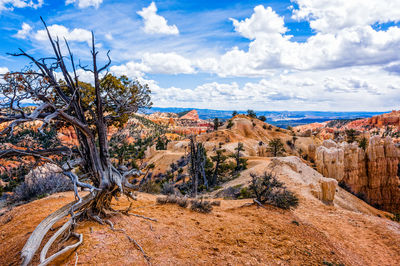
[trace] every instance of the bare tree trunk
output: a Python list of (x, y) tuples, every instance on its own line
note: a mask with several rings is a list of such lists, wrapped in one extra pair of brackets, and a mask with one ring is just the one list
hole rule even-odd
[[(70, 214), (71, 218), (57, 234), (61, 234), (65, 230), (71, 228), (67, 236), (78, 236), (79, 241), (75, 245), (82, 243), (82, 237), (72, 232), (78, 220), (88, 218), (103, 223), (103, 218), (108, 216), (111, 210), (111, 199), (121, 193), (132, 198), (131, 191), (134, 187), (128, 180), (128, 176), (142, 174), (136, 168), (122, 173), (114, 167), (111, 162), (107, 137), (107, 124), (105, 114), (102, 91), (100, 86), (99, 73), (109, 67), (111, 61), (108, 56), (109, 62), (104, 66), (98, 69), (94, 36), (92, 32), (92, 51), (93, 69), (87, 71), (93, 72), (95, 95), (95, 107), (83, 107), (81, 102), (82, 92), (75, 69), (74, 60), (67, 42), (65, 42), (68, 49), (71, 63), (70, 70), (66, 66), (64, 61), (66, 57), (62, 55), (58, 39), (54, 42), (46, 25), (43, 20), (55, 56), (37, 60), (23, 51), (13, 56), (25, 56), (38, 68), (38, 72), (12, 73), (17, 76), (16, 81), (20, 82), (19, 86), (14, 86), (14, 94), (6, 95), (11, 83), (4, 85), (0, 83), (1, 88), (10, 101), (8, 108), (13, 111), (6, 115), (0, 113), (0, 123), (8, 123), (5, 129), (1, 131), (0, 135), (8, 133), (12, 135), (15, 127), (21, 124), (38, 121), (43, 123), (39, 131), (46, 126), (53, 120), (73, 127), (77, 137), (79, 145), (73, 149), (64, 146), (59, 149), (44, 149), (40, 150), (18, 149), (11, 149), (0, 152), (0, 158), (16, 156), (28, 156), (55, 163), (57, 162), (48, 156), (54, 155), (67, 157), (67, 163), (60, 165), (64, 174), (70, 178), (74, 185), (76, 201), (65, 206), (47, 217), (34, 231), (29, 238), (21, 253), (24, 266), (29, 264), (42, 241), (53, 224)], [(31, 113), (26, 113), (22, 108), (18, 110), (21, 115), (15, 115), (15, 106), (28, 99), (34, 99), (41, 104)], [(70, 248), (64, 249), (46, 259), (46, 253), (55, 239), (51, 237), (44, 249), (40, 259), (42, 263), (47, 263)], [(73, 169), (80, 165), (91, 182), (87, 183), (80, 181)], [(90, 189), (90, 194), (82, 199), (78, 193), (78, 187)], [(60, 71), (63, 76), (63, 83), (54, 76), (54, 71)], [(54, 60), (53, 64), (46, 64), (46, 60)], [(26, 91), (21, 94), (21, 83)], [(9, 80), (14, 77), (10, 75)]]

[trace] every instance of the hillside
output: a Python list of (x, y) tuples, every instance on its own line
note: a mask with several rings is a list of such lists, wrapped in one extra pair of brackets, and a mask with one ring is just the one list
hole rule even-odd
[[(312, 194), (313, 187), (324, 178), (293, 156), (284, 159), (268, 160), (253, 159), (249, 164), (249, 169), (235, 182), (244, 184), (249, 181), (248, 173), (252, 171), (260, 172), (273, 168), (281, 179), (300, 197), (300, 205), (295, 211), (285, 211), (269, 206), (264, 209), (253, 206), (240, 207), (251, 200), (221, 200), (221, 207), (215, 207), (211, 214), (201, 214), (173, 205), (155, 205), (156, 196), (143, 193), (139, 193), (138, 200), (133, 202), (132, 212), (157, 219), (159, 222), (152, 222), (136, 217), (116, 216), (111, 219), (116, 228), (124, 228), (130, 236), (140, 243), (155, 265), (196, 263), (197, 264), (242, 264), (263, 265), (267, 264), (314, 265), (326, 263), (342, 263), (346, 265), (395, 265), (400, 259), (400, 225), (385, 218), (385, 213), (372, 208), (341, 188), (336, 187), (336, 194), (332, 204), (325, 204)], [(78, 264), (88, 265), (99, 264), (147, 264), (142, 255), (120, 232), (112, 232), (107, 226), (88, 221), (81, 224), (76, 230), (84, 235), (84, 242), (76, 251), (78, 256), (73, 252), (61, 258), (57, 263), (74, 264), (78, 259)], [(58, 194), (17, 207), (0, 217), (0, 238), (3, 245), (10, 248), (0, 250), (0, 264), (17, 264), (19, 260), (18, 254), (31, 231), (45, 216), (63, 205), (73, 200), (73, 194), (69, 192)], [(115, 209), (124, 209), (130, 204), (125, 198), (113, 202)]]

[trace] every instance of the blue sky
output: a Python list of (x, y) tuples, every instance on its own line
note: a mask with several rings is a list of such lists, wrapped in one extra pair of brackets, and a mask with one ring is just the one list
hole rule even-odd
[[(102, 60), (109, 48), (113, 62), (110, 71), (117, 75), (127, 75), (149, 85), (153, 92), (153, 105), (163, 107), (189, 107), (222, 109), (354, 111), (386, 111), (399, 108), (400, 93), (400, 5), (400, 1), (378, 0), (307, 0), (273, 1), (133, 1), (83, 0), (49, 1), (0, 0), (0, 72), (20, 70), (28, 62), (6, 55), (21, 48), (38, 57), (49, 55), (51, 51), (44, 34), (40, 16), (46, 20), (52, 35), (68, 38), (75, 56), (88, 63), (90, 31), (94, 31)], [(81, 70), (80, 79), (91, 82), (89, 74)]]

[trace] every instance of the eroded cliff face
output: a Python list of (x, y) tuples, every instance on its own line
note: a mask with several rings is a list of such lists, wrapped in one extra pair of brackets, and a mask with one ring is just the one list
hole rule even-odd
[(378, 136), (374, 136), (370, 138), (368, 146), (365, 151), (355, 143), (350, 144), (346, 143), (337, 144), (331, 140), (324, 141), (323, 144), (316, 149), (315, 162), (318, 171), (327, 177), (335, 178), (339, 182), (346, 184), (352, 192), (359, 195), (363, 194), (369, 203), (388, 211), (400, 211), (400, 179), (398, 176), (398, 170), (400, 155), (400, 151), (395, 145), (390, 137), (382, 138)]

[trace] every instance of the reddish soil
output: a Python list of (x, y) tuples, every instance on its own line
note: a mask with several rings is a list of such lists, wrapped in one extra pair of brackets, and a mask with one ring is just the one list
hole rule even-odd
[[(375, 261), (382, 265), (393, 265), (400, 260), (400, 238), (384, 228), (383, 218), (377, 218), (382, 227), (377, 227), (361, 214), (338, 213), (333, 207), (319, 208), (315, 211), (309, 212), (302, 207), (295, 211), (285, 211), (272, 207), (265, 209), (254, 207), (240, 207), (250, 200), (222, 200), (220, 207), (215, 207), (211, 214), (202, 214), (174, 205), (155, 205), (155, 195), (139, 194), (139, 199), (133, 203), (132, 212), (157, 219), (157, 223), (132, 216), (117, 215), (111, 219), (116, 228), (122, 228), (143, 247), (154, 265), (186, 265), (190, 264), (237, 265), (245, 264), (252, 265), (320, 265), (324, 262), (341, 263), (348, 265), (373, 265)], [(84, 234), (84, 242), (77, 250), (61, 258), (56, 264), (74, 265), (77, 259), (79, 265), (145, 265), (146, 261), (142, 255), (123, 233), (111, 231), (108, 227), (88, 221), (80, 224), (76, 231)], [(26, 240), (40, 221), (53, 211), (65, 204), (73, 200), (73, 193), (68, 192), (55, 195), (17, 207), (0, 217), (0, 265), (18, 265), (20, 252)], [(116, 210), (126, 208), (130, 203), (122, 197), (115, 205)], [(35, 256), (34, 265), (38, 264), (38, 255)]]

